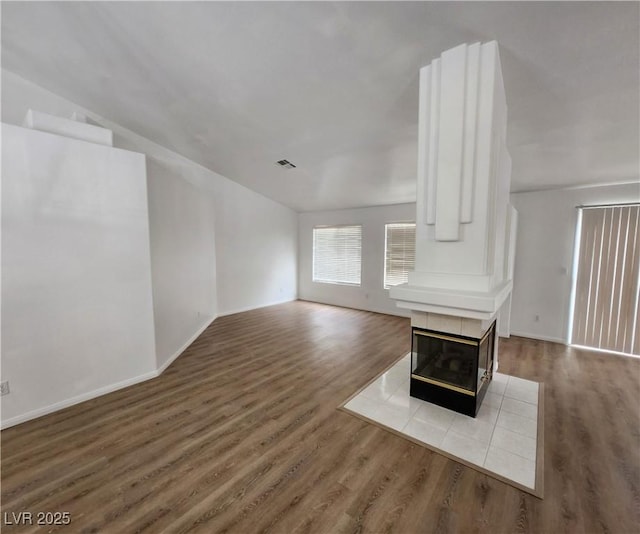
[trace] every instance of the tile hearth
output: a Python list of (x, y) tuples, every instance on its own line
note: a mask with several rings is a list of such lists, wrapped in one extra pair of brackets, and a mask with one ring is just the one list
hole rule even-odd
[(536, 461), (541, 462), (542, 451), (538, 452), (538, 405), (539, 383), (499, 373), (495, 373), (476, 419), (409, 396), (410, 354), (408, 354), (348, 401), (343, 407), (348, 411), (366, 418), (420, 442), (431, 448), (462, 460), (466, 464), (520, 485), (537, 494), (541, 494), (541, 481), (536, 481)]

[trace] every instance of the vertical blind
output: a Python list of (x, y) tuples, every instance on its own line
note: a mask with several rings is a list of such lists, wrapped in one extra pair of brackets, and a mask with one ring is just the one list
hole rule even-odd
[(361, 259), (362, 225), (357, 225), (347, 226), (315, 227), (313, 231), (313, 281), (317, 282), (360, 285), (361, 281)]
[(385, 225), (386, 234), (385, 253), (384, 287), (388, 288), (402, 283), (406, 283), (408, 278), (408, 272), (414, 270), (415, 258), (415, 223), (394, 223)]
[(588, 208), (581, 209), (581, 224), (578, 254), (577, 275), (575, 286), (574, 314), (571, 343), (575, 344), (630, 354), (640, 355), (640, 340), (638, 313), (640, 267), (640, 230), (639, 225), (640, 205)]

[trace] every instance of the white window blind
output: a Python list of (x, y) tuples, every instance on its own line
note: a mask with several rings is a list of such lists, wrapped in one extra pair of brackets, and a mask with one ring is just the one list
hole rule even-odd
[(577, 253), (577, 274), (576, 278), (571, 342), (574, 344), (629, 354), (640, 354), (640, 339), (638, 315), (640, 264), (640, 205), (627, 205), (623, 206), (588, 208), (581, 209), (580, 238)]
[(332, 226), (314, 227), (313, 232), (313, 281), (317, 282), (356, 285), (361, 285), (361, 260), (362, 226), (357, 224), (350, 226)]
[(408, 272), (414, 270), (415, 258), (415, 223), (394, 223), (385, 225), (386, 236), (385, 247), (385, 256), (384, 287), (388, 288), (402, 283), (406, 283), (408, 278)]

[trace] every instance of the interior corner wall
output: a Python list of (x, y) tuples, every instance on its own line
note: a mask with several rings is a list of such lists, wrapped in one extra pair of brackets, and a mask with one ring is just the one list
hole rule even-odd
[[(299, 299), (394, 315), (409, 316), (411, 312), (397, 307), (395, 301), (389, 297), (389, 292), (384, 286), (385, 238), (385, 224), (389, 223), (415, 221), (416, 203), (341, 210), (309, 212), (299, 214), (298, 238), (299, 286)], [(321, 225), (345, 225), (347, 224), (362, 225), (362, 253), (361, 286), (353, 286), (312, 282), (313, 245), (313, 227)]]
[(577, 206), (619, 203), (640, 201), (640, 179), (637, 183), (511, 194), (511, 202), (518, 212), (518, 228), (511, 319), (511, 334), (562, 343), (567, 341), (572, 278), (575, 233), (577, 221)]
[(297, 296), (297, 213), (230, 180), (217, 180), (213, 185), (216, 199), (216, 238), (218, 285), (218, 315), (227, 315), (261, 307), (295, 300)]
[(2, 121), (20, 125), (29, 108), (69, 118), (74, 111), (85, 113), (94, 123), (114, 131), (114, 146), (146, 154), (147, 182), (154, 325), (156, 345), (156, 367), (161, 369), (173, 360), (216, 316), (214, 220), (213, 194), (199, 189), (187, 181), (186, 176), (191, 170), (187, 161), (167, 150), (143, 139), (79, 106), (8, 71), (2, 69)]
[(153, 308), (156, 342), (156, 367), (160, 372), (177, 357), (217, 316), (295, 299), (297, 295), (297, 214), (292, 210), (197, 164), (39, 86), (3, 69), (2, 74), (2, 122), (21, 126), (26, 111), (30, 108), (68, 118), (75, 111), (85, 114), (90, 121), (114, 131), (114, 146), (146, 154)]
[[(157, 334), (157, 343), (166, 349), (164, 353), (159, 352), (159, 359), (173, 360), (186, 346), (176, 349), (176, 342), (183, 340), (188, 344), (216, 317), (294, 300), (297, 296), (297, 213), (293, 210), (99, 117), (96, 121), (114, 130), (114, 143), (147, 154), (151, 227), (152, 265), (157, 326), (164, 324), (175, 332), (170, 345), (163, 344), (163, 334)], [(176, 331), (185, 317), (190, 317), (181, 332)], [(187, 289), (184, 294), (178, 289), (181, 285)], [(190, 330), (194, 335), (184, 340)]]
[(179, 169), (167, 162), (162, 162), (155, 158), (147, 158), (147, 179), (149, 206), (151, 263), (156, 344), (159, 348), (157, 352), (157, 364), (161, 369), (176, 358), (186, 347), (216, 317), (216, 276), (214, 230), (214, 202), (211, 194), (205, 194), (187, 181), (175, 178), (180, 175)]
[(166, 333), (156, 333), (160, 366), (173, 360), (216, 317), (297, 299), (297, 212), (149, 141), (100, 119), (104, 125), (115, 129), (114, 141), (117, 145), (147, 153), (152, 265), (157, 329), (168, 328)]

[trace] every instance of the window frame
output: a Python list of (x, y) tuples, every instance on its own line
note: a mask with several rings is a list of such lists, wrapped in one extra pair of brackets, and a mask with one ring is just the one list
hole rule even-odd
[[(311, 274), (312, 282), (334, 285), (339, 285), (355, 287), (362, 287), (362, 248), (363, 226), (360, 222), (359, 224), (339, 224), (315, 225), (312, 230), (312, 259)], [(316, 231), (326, 229), (338, 229), (341, 228), (359, 228), (359, 240), (360, 240), (358, 253), (359, 255), (358, 259), (359, 263), (358, 270), (358, 282), (347, 281), (343, 280), (336, 280), (316, 278), (316, 261), (317, 257), (316, 242)]]
[[(383, 267), (383, 277), (382, 281), (383, 289), (388, 290), (399, 285), (405, 282), (400, 282), (397, 284), (389, 285), (387, 282), (387, 262), (388, 240), (388, 227), (395, 225), (413, 225), (414, 233), (414, 251), (413, 249), (414, 262), (412, 268), (415, 268), (415, 254), (416, 250), (415, 243), (415, 231), (417, 227), (415, 221), (409, 221), (406, 220), (402, 221), (385, 222), (384, 226), (384, 244)], [(411, 271), (407, 269), (407, 275)]]

